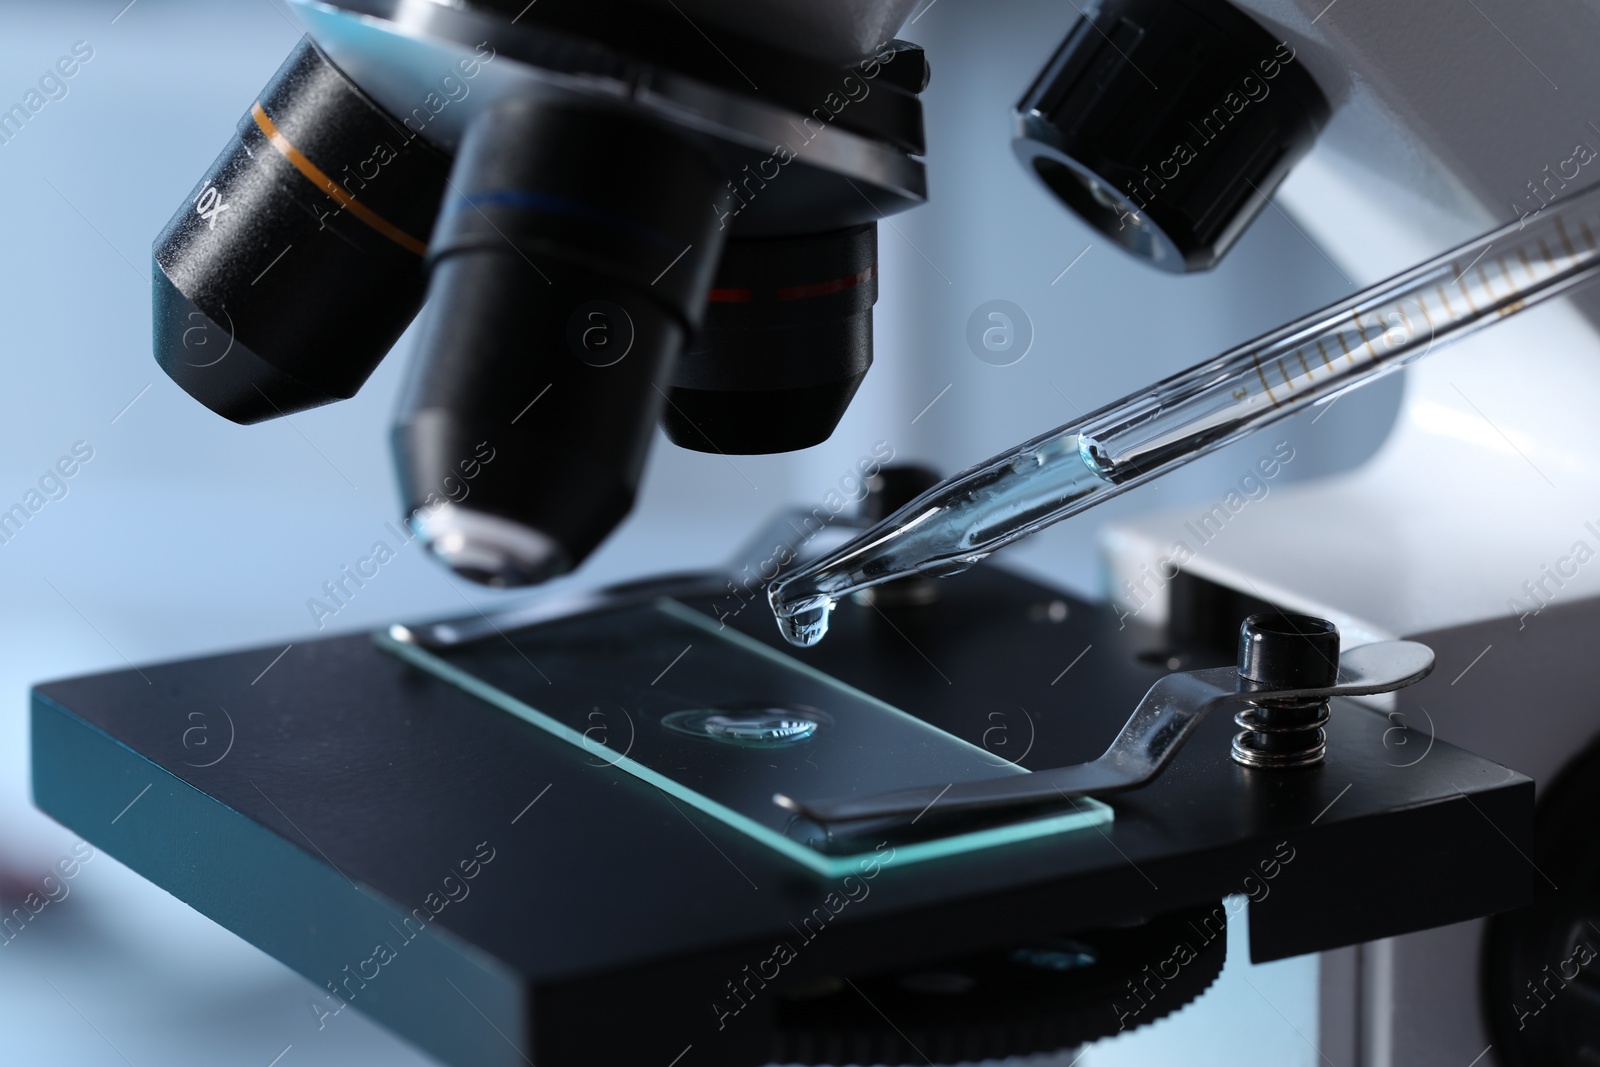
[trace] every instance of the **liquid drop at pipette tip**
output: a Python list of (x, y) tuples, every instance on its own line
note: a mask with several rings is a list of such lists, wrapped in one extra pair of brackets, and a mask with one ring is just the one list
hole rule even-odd
[(827, 633), (833, 604), (827, 597), (815, 597), (806, 599), (795, 605), (782, 604), (776, 613), (776, 619), (781, 633), (790, 644), (800, 647), (812, 647), (818, 644)]
[(1080, 511), (1117, 489), (1110, 476), (1097, 465), (1097, 445), (1086, 446), (1076, 433), (1063, 433), (1041, 444), (1030, 444), (1025, 453), (1000, 463), (992, 462), (929, 491), (911, 517), (897, 516), (859, 535), (856, 541), (792, 574), (770, 590), (768, 597), (786, 641), (801, 648), (817, 645), (827, 633), (834, 599), (882, 582), (917, 574), (938, 579), (965, 571), (999, 547), (1063, 516), (1069, 507)]

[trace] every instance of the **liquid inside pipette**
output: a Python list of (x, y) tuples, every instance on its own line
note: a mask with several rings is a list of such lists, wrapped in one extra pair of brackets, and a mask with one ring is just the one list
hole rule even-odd
[(1037, 527), (1037, 523), (1071, 505), (1088, 508), (1114, 484), (1082, 453), (1078, 434), (1065, 432), (1051, 435), (1026, 450), (986, 464), (927, 492), (880, 524), (881, 535), (841, 557), (830, 557), (783, 578), (768, 594), (781, 631), (790, 643), (806, 648), (816, 644), (826, 635), (832, 608), (838, 599), (889, 577), (914, 573), (944, 577), (967, 569), (998, 548)]
[(826, 635), (831, 608), (841, 597), (895, 578), (917, 574), (940, 576), (960, 572), (1001, 547), (1362, 382), (1366, 382), (1457, 339), (1600, 276), (1600, 185), (1595, 185), (1530, 217), (1497, 229), (1401, 274), (1014, 448), (927, 491), (853, 542), (778, 579), (767, 594), (782, 632), (794, 645), (814, 645)]

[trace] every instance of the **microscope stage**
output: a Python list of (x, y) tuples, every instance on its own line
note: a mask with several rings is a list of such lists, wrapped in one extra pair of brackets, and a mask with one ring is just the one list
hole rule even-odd
[[(347, 1006), (362, 1010), (449, 1064), (766, 1064), (793, 992), (821, 981), (938, 964), (942, 960), (1248, 896), (1252, 958), (1265, 961), (1442, 925), (1518, 907), (1531, 896), (1532, 781), (1444, 742), (1412, 734), (1402, 747), (1384, 714), (1335, 700), (1324, 767), (1289, 771), (1246, 770), (1228, 757), (1233, 723), (1213, 715), (1152, 785), (1108, 799), (1115, 821), (969, 854), (898, 865), (887, 848), (846, 876), (826, 877), (607, 762), (387, 653), (363, 634), (244, 652), (43, 684), (33, 692), (33, 789), (40, 808), (134, 869), (326, 989), (308, 1007), (321, 1021)], [(992, 565), (938, 584), (940, 600), (915, 608), (840, 605), (830, 637), (814, 650), (789, 650), (759, 602), (726, 619), (730, 626), (1004, 759), (1038, 770), (1095, 758), (1174, 656), (1186, 670), (1228, 662), (1229, 656), (1164, 648), (1157, 634)]]

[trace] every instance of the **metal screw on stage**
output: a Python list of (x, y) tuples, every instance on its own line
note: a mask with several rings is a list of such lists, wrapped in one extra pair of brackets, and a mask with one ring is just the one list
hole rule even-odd
[[(1340, 644), (1337, 628), (1329, 620), (1302, 614), (1270, 612), (1249, 616), (1241, 625), (1237, 662), (1243, 690), (1254, 684), (1264, 690), (1334, 687), (1337, 682)], [(1327, 747), (1324, 727), (1329, 717), (1329, 701), (1326, 697), (1294, 700), (1265, 700), (1237, 712), (1234, 720), (1242, 729), (1232, 742), (1232, 759), (1246, 767), (1278, 769), (1322, 764)]]

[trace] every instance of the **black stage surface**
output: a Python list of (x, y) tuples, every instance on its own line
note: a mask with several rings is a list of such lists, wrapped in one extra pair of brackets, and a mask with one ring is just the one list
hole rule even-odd
[[(797, 1013), (791, 994), (826, 978), (856, 978), (1217, 902), (1229, 894), (1248, 894), (1252, 957), (1268, 961), (1516, 908), (1530, 897), (1533, 788), (1530, 779), (1439, 741), (1413, 766), (1427, 739), (1397, 749), (1385, 715), (1335, 700), (1325, 767), (1289, 772), (1248, 771), (1229, 760), (1230, 720), (1213, 715), (1152, 786), (1112, 797), (1113, 824), (898, 869), (891, 860), (849, 891), (603, 761), (380, 651), (366, 634), (299, 643), (255, 686), (275, 647), (38, 685), (33, 702), (34, 793), (40, 808), (181, 899), (446, 1062), (462, 1064), (736, 1065), (764, 1063)], [(751, 603), (729, 624), (959, 736), (1009, 758), (1033, 742), (1022, 765), (1040, 769), (1094, 758), (1175, 654), (1187, 670), (1229, 661), (1160, 647), (1159, 634), (1119, 623), (1114, 614), (989, 565), (940, 584), (941, 600), (919, 609), (841, 605), (830, 637), (814, 650), (788, 650), (762, 606)], [(792, 949), (774, 977), (772, 959), (780, 942)]]

